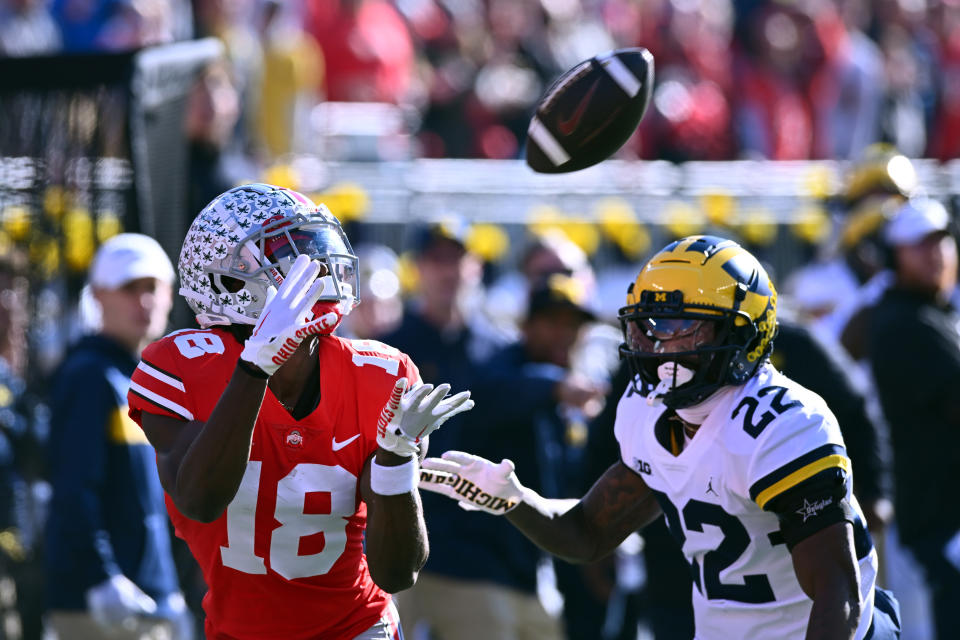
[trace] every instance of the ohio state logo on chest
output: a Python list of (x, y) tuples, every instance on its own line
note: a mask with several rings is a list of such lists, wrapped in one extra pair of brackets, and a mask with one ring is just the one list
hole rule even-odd
[(286, 435), (284, 442), (286, 446), (294, 448), (301, 448), (304, 440), (302, 433), (299, 429), (291, 429)]

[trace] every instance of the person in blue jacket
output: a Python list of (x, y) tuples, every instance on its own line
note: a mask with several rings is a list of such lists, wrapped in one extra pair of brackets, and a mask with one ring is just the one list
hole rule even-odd
[(49, 466), (53, 492), (46, 534), (47, 628), (59, 637), (82, 640), (108, 637), (135, 640), (150, 638), (191, 638), (192, 622), (178, 584), (162, 490), (155, 465), (155, 452), (137, 425), (127, 415), (127, 392), (143, 346), (164, 334), (172, 304), (173, 266), (160, 245), (147, 235), (124, 233), (105, 241), (95, 256), (83, 296), (87, 310), (86, 324), (97, 330), (84, 336), (72, 347), (54, 377), (50, 399), (52, 415), (49, 449)]
[[(532, 285), (519, 340), (499, 347), (489, 358), (475, 365), (470, 383), (472, 394), (479, 394), (475, 416), (465, 416), (456, 427), (454, 445), (492, 457), (510, 458), (537, 471), (531, 473), (532, 487), (555, 498), (574, 495), (582, 447), (571, 442), (570, 435), (575, 412), (602, 398), (604, 389), (574, 373), (570, 358), (582, 328), (595, 317), (585, 305), (578, 283), (566, 274), (553, 274)], [(470, 514), (459, 508), (441, 511), (425, 501), (432, 494), (423, 494), (431, 541), (431, 556), (416, 588), (419, 599), (432, 605), (417, 608), (417, 616), (437, 637), (464, 640), (492, 638), (523, 638), (550, 640), (576, 636), (570, 626), (571, 618), (559, 616), (560, 594), (567, 598), (570, 612), (575, 610), (582, 587), (575, 567), (554, 565), (549, 558), (505, 521)], [(429, 455), (438, 455), (439, 448), (430, 443)], [(436, 548), (457, 550), (436, 556)], [(552, 573), (555, 588), (549, 588)]]
[[(422, 379), (427, 383), (448, 382), (455, 388), (469, 388), (481, 363), (510, 339), (479, 323), (478, 314), (471, 312), (471, 298), (482, 294), (482, 260), (466, 246), (471, 227), (463, 218), (452, 215), (441, 221), (414, 226), (408, 243), (419, 275), (417, 290), (405, 306), (399, 326), (378, 339), (408, 354), (417, 364)], [(430, 536), (430, 556), (415, 586), (397, 595), (403, 629), (413, 629), (419, 624), (430, 624), (433, 614), (444, 607), (444, 602), (436, 600), (436, 593), (445, 594), (445, 578), (462, 560), (463, 552), (451, 529), (461, 510), (440, 496), (422, 495), (424, 514)], [(428, 448), (431, 455), (459, 447), (457, 431), (463, 426), (464, 416), (456, 416), (445, 429), (430, 434)]]

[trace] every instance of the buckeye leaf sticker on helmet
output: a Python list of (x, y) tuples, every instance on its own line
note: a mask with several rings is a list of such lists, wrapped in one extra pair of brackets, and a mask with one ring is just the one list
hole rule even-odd
[(359, 303), (357, 282), (358, 260), (339, 222), (324, 205), (315, 203), (301, 193), (267, 184), (247, 184), (228, 190), (216, 198), (199, 213), (187, 231), (178, 264), (181, 286), (180, 290), (201, 326), (256, 323), (267, 300), (267, 289), (280, 286), (297, 256), (304, 254), (323, 263), (323, 290), (314, 312), (334, 304), (341, 316), (348, 313)]

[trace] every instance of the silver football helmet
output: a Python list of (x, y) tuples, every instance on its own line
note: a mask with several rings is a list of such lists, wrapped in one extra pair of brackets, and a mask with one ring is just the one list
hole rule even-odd
[(296, 257), (304, 253), (326, 265), (321, 303), (336, 303), (344, 316), (359, 303), (357, 282), (358, 260), (339, 222), (323, 204), (318, 205), (300, 193), (268, 184), (247, 184), (230, 189), (211, 201), (198, 215), (187, 232), (178, 263), (180, 290), (201, 326), (240, 324), (255, 324), (266, 302), (269, 286), (278, 287)]

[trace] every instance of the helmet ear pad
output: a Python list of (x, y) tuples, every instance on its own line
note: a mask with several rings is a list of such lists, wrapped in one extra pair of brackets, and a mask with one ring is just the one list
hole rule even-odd
[(730, 360), (727, 369), (726, 377), (727, 383), (737, 385), (742, 384), (753, 375), (759, 364), (765, 360), (773, 350), (773, 340), (776, 335), (778, 326), (774, 320), (774, 326), (768, 335), (757, 330), (756, 325), (751, 322), (741, 326), (734, 327), (735, 342), (743, 347), (738, 349)]
[(754, 325), (750, 323), (743, 326), (733, 326), (732, 331), (735, 343), (743, 346), (728, 361), (724, 377), (730, 384), (742, 384), (751, 376), (755, 368), (748, 359), (758, 335)]

